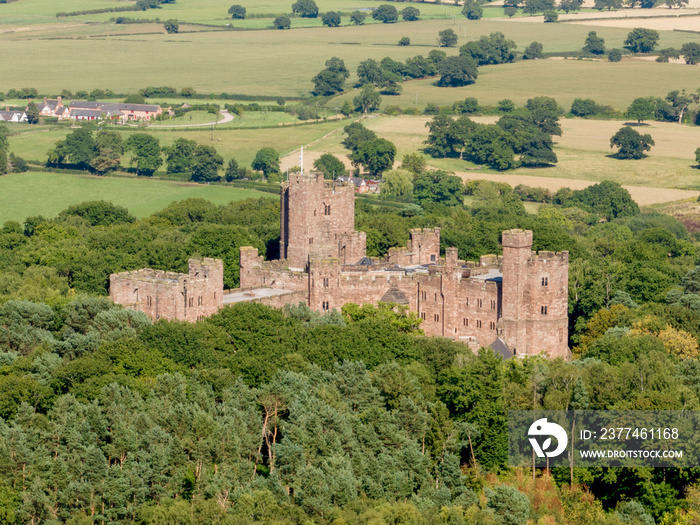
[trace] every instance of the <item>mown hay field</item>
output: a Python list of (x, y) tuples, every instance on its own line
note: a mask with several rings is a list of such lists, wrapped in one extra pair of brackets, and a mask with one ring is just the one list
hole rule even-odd
[[(401, 60), (436, 49), (438, 32), (450, 27), (460, 34), (459, 45), (495, 31), (502, 31), (522, 49), (533, 41), (542, 42), (546, 52), (572, 52), (580, 49), (590, 28), (567, 24), (511, 23), (504, 21), (483, 20), (472, 22), (454, 19), (392, 24), (375, 24), (357, 27), (295, 29), (287, 31), (220, 31), (174, 34), (154, 34), (71, 36), (69, 32), (63, 36), (36, 37), (29, 33), (13, 33), (0, 36), (4, 58), (0, 78), (0, 91), (26, 86), (37, 88), (40, 92), (58, 93), (63, 89), (76, 90), (109, 89), (122, 93), (133, 92), (145, 86), (169, 85), (178, 88), (188, 86), (204, 93), (243, 93), (263, 95), (306, 96), (313, 89), (311, 78), (324, 67), (325, 61), (333, 55), (343, 59), (353, 74), (359, 62), (368, 58), (380, 59), (386, 56)], [(493, 73), (504, 96), (522, 89), (545, 89), (554, 81), (561, 86), (561, 76), (570, 71), (526, 63), (494, 67)], [(583, 96), (606, 78), (588, 77), (574, 65), (569, 65), (581, 83), (570, 83), (576, 95)], [(700, 35), (676, 32), (663, 32), (660, 47), (679, 47), (685, 41), (700, 41)], [(602, 28), (599, 33), (609, 47), (619, 47), (629, 31), (619, 28)], [(487, 79), (492, 74), (484, 67), (480, 78), (474, 86), (492, 90), (495, 84)], [(666, 76), (658, 64), (645, 64), (651, 73), (647, 76)], [(400, 47), (395, 44), (404, 36), (410, 37), (413, 45)], [(524, 84), (519, 75), (523, 73), (537, 83)], [(442, 90), (451, 98), (461, 90)], [(449, 48), (447, 53), (456, 54), (458, 48)], [(640, 86), (644, 84), (646, 77), (635, 81)], [(675, 75), (686, 75), (680, 67)], [(528, 75), (527, 71), (534, 66), (535, 72)], [(425, 85), (429, 87), (433, 80), (425, 80)], [(109, 58), (95, 61), (96, 56)], [(349, 83), (357, 78), (352, 74)]]

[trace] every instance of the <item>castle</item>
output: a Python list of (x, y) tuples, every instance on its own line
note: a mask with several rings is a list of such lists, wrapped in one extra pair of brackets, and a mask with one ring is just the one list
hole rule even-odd
[(458, 260), (457, 248), (446, 248), (445, 257), (440, 257), (440, 232), (439, 228), (411, 230), (407, 248), (392, 248), (383, 259), (366, 257), (366, 233), (354, 231), (354, 188), (323, 180), (322, 175), (291, 174), (281, 189), (281, 221), (280, 260), (265, 261), (254, 247), (242, 247), (240, 253), (240, 288), (223, 295), (221, 260), (190, 261), (190, 275), (142, 270), (111, 275), (110, 294), (115, 302), (144, 311), (155, 319), (159, 317), (192, 321), (214, 312), (223, 305), (244, 301), (255, 301), (277, 307), (302, 301), (318, 312), (339, 309), (346, 303), (364, 303), (391, 302), (406, 306), (423, 320), (421, 325), (426, 335), (447, 337), (467, 343), (470, 347), (491, 346), (505, 356), (521, 356), (545, 353), (551, 357), (567, 356), (568, 350), (568, 252), (532, 251), (532, 231), (506, 230), (502, 235), (503, 256), (485, 255), (477, 263)]

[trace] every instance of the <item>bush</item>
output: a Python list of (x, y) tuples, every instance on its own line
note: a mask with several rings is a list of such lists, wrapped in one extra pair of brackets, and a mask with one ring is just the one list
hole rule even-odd
[(558, 18), (558, 14), (556, 11), (552, 10), (548, 10), (544, 12), (544, 22), (546, 23), (557, 22)]
[(585, 99), (577, 98), (572, 102), (571, 113), (576, 116), (583, 117), (591, 116), (599, 113), (600, 109), (596, 102), (591, 99)]
[(517, 15), (517, 8), (513, 7), (506, 7), (504, 10), (504, 14), (510, 18), (512, 18), (516, 13)]
[(608, 55), (608, 58), (609, 62), (617, 62), (621, 61), (622, 57), (622, 55), (621, 50), (617, 49), (611, 49)]
[(273, 27), (277, 29), (290, 29), (291, 25), (291, 21), (288, 17), (284, 16), (281, 16), (274, 19), (273, 23)]
[(406, 46), (410, 45), (410, 38), (408, 37), (403, 37), (398, 41), (398, 45), (401, 46)]
[(315, 108), (308, 106), (303, 106), (299, 109), (298, 116), (299, 120), (307, 120), (318, 119), (319, 117), (318, 113)]

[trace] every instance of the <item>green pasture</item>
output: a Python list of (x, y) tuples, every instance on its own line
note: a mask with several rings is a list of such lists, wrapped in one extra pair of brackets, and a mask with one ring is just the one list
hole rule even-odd
[[(108, 127), (121, 132), (125, 140), (133, 133), (145, 131), (158, 138), (162, 146), (169, 146), (180, 136), (201, 144), (214, 146), (219, 154), (227, 161), (234, 157), (240, 165), (250, 166), (258, 150), (264, 147), (274, 147), (282, 156), (305, 144), (315, 141), (334, 130), (344, 127), (350, 120), (344, 120), (297, 126), (282, 126), (263, 129), (214, 129), (213, 134), (210, 127), (158, 129), (154, 127), (144, 129), (119, 127)], [(38, 131), (9, 136), (10, 151), (29, 161), (42, 163), (46, 161), (48, 151), (53, 148), (58, 140), (62, 140), (71, 129), (66, 128), (47, 131)], [(122, 157), (122, 164), (128, 166), (129, 154)]]
[(221, 205), (234, 200), (268, 195), (260, 192), (223, 185), (204, 185), (168, 181), (146, 178), (125, 178), (33, 172), (14, 174), (0, 177), (0, 225), (9, 220), (23, 221), (27, 217), (37, 215), (52, 217), (70, 205), (91, 200), (106, 200), (125, 207), (137, 217), (147, 216), (165, 207), (173, 202), (194, 197), (206, 199)]
[[(297, 117), (288, 113), (281, 112), (244, 111), (243, 115), (239, 116), (232, 113), (234, 117), (233, 121), (221, 124), (217, 123), (215, 129), (262, 127), (276, 126), (281, 124), (298, 123), (300, 122)], [(211, 124), (215, 116), (210, 113), (202, 111), (191, 111), (180, 117), (170, 119), (153, 123), (149, 129), (163, 128), (173, 126), (189, 126), (195, 124)], [(222, 122), (220, 116), (217, 122)], [(265, 104), (272, 104), (269, 101)]]
[[(518, 105), (523, 105), (534, 96), (551, 96), (567, 111), (575, 98), (590, 98), (601, 104), (624, 110), (635, 98), (651, 96), (665, 97), (670, 91), (684, 89), (693, 92), (700, 87), (699, 67), (626, 58), (618, 63), (597, 60), (555, 59), (524, 61), (507, 64), (480, 67), (478, 80), (472, 85), (456, 88), (435, 86), (435, 79), (423, 79), (404, 82), (402, 94), (397, 96), (383, 96), (382, 106), (398, 105), (404, 108), (416, 106), (422, 111), (428, 103), (444, 106), (469, 97), (474, 97), (483, 105), (496, 105), (501, 99), (511, 99)], [(357, 95), (356, 89), (332, 100), (337, 105)]]
[[(4, 59), (0, 79), (0, 92), (23, 86), (35, 87), (41, 92), (57, 92), (64, 88), (72, 90), (112, 89), (116, 92), (131, 92), (150, 85), (190, 86), (203, 93), (219, 93), (224, 92), (268, 95), (305, 96), (312, 88), (311, 79), (331, 56), (343, 58), (352, 72), (360, 61), (369, 58), (380, 59), (387, 55), (400, 60), (435, 49), (438, 32), (450, 27), (460, 34), (459, 44), (499, 30), (516, 41), (521, 50), (532, 41), (542, 42), (546, 52), (579, 51), (591, 26), (515, 22), (484, 20), (471, 22), (463, 20), (427, 20), (413, 23), (377, 24), (355, 27), (294, 29), (287, 31), (223, 31), (177, 34), (137, 34), (99, 38), (43, 39), (19, 33), (0, 36)], [(677, 32), (662, 32), (660, 47), (679, 47), (685, 41), (700, 41), (700, 35)], [(597, 28), (609, 47), (620, 47), (629, 30), (616, 28)], [(510, 76), (498, 89), (519, 88), (519, 78)], [(585, 95), (591, 85), (605, 79), (592, 78), (578, 88), (578, 95)], [(400, 48), (396, 44), (402, 36), (410, 36), (412, 45)], [(109, 60), (94, 60), (94, 56), (109, 57)], [(682, 68), (675, 68), (673, 75), (682, 74)], [(453, 47), (448, 53), (457, 53)]]

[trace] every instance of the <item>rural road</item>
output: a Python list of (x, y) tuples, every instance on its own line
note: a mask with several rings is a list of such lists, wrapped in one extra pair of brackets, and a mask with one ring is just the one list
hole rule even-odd
[[(200, 127), (211, 126), (213, 123), (201, 123), (199, 124), (192, 124), (170, 125), (152, 125), (149, 127), (158, 128), (177, 128), (196, 127)], [(227, 123), (233, 121), (234, 117), (235, 116), (231, 115), (227, 109), (221, 109), (220, 112), (223, 118), (220, 120), (215, 122), (214, 124), (222, 124)]]

